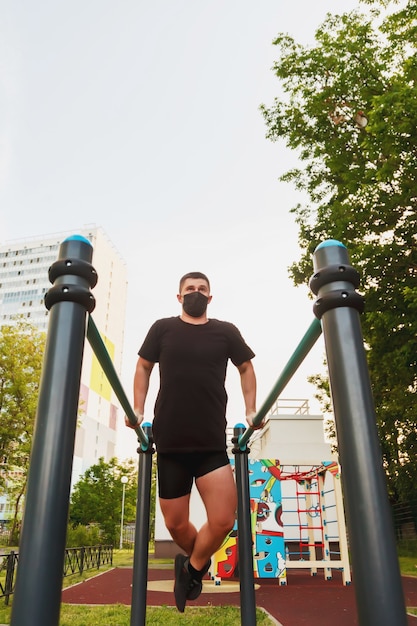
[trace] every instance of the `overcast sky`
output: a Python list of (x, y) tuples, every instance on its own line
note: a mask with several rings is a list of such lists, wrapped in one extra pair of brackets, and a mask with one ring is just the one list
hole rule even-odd
[[(74, 231), (87, 224), (102, 226), (127, 264), (129, 285), (122, 381), (130, 397), (137, 351), (150, 324), (157, 318), (180, 313), (176, 297), (179, 276), (188, 271), (199, 270), (210, 275), (213, 296), (208, 315), (234, 322), (256, 354), (254, 362), (258, 377), (260, 407), (314, 317), (306, 289), (294, 288), (286, 268), (299, 257), (296, 228), (290, 209), (301, 199), (290, 185), (278, 182), (278, 177), (296, 162), (296, 156), (283, 146), (267, 141), (259, 104), (271, 105), (280, 88), (271, 68), (278, 52), (271, 42), (279, 32), (288, 32), (301, 43), (310, 43), (327, 12), (341, 13), (359, 6), (354, 0), (297, 0), (291, 3), (275, 0), (154, 0), (147, 2), (139, 0), (62, 0), (3, 0), (0, 21), (0, 242), (62, 231)], [(282, 397), (312, 398), (314, 390), (305, 377), (321, 369), (323, 346), (321, 338)], [(230, 425), (243, 420), (243, 406), (237, 376), (232, 365), (228, 379)], [(129, 440), (121, 436), (118, 456), (134, 455), (136, 444), (129, 431)], [(151, 420), (153, 399), (151, 391), (146, 417)]]

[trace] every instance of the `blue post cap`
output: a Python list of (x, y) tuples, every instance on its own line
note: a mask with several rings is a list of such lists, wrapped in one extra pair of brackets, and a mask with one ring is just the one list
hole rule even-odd
[(241, 428), (246, 429), (247, 425), (243, 423), (237, 423), (234, 428)]
[(148, 427), (152, 427), (152, 423), (150, 422), (143, 422), (141, 426), (142, 426), (142, 428)]
[(337, 240), (331, 239), (330, 239), (321, 243), (316, 247), (315, 252), (316, 252), (321, 249), (326, 247), (337, 246), (341, 247), (346, 249), (346, 246), (342, 243)]
[(91, 242), (86, 238), (80, 235), (72, 235), (64, 240), (64, 242), (75, 241), (80, 241), (90, 245), (91, 246), (92, 246)]

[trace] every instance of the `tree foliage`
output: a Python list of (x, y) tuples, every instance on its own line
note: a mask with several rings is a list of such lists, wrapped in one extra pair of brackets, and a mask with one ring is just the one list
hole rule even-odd
[[(296, 285), (307, 282), (312, 273), (311, 254), (319, 243), (330, 238), (342, 241), (348, 248), (352, 263), (361, 273), (361, 288), (365, 296), (366, 310), (362, 322), (375, 401), (384, 462), (392, 498), (405, 499), (417, 496), (417, 402), (417, 363), (416, 342), (417, 320), (417, 215), (417, 3), (409, 0), (398, 8), (397, 3), (368, 1), (373, 14), (353, 12), (339, 16), (328, 16), (316, 32), (314, 46), (301, 46), (289, 35), (279, 34), (274, 42), (278, 50), (278, 59), (273, 67), (284, 94), (269, 107), (261, 107), (271, 141), (283, 140), (288, 147), (298, 152), (301, 166), (284, 173), (282, 180), (291, 182), (306, 195), (307, 201), (292, 209), (299, 228), (299, 242), (304, 252), (301, 258), (291, 266), (290, 272)], [(391, 12), (380, 11), (381, 5), (389, 7)]]
[(15, 324), (0, 327), (0, 453), (1, 457), (0, 492), (7, 494), (8, 500), (15, 504), (14, 522), (11, 535), (13, 536), (17, 520), (19, 508), (26, 485), (28, 471), (30, 451), (37, 406), (45, 339), (45, 335), (19, 317), (18, 317)]
[(135, 520), (137, 485), (137, 469), (132, 459), (121, 463), (115, 458), (111, 459), (107, 464), (101, 456), (98, 463), (89, 468), (75, 485), (71, 497), (69, 517), (70, 523), (75, 527), (79, 525), (99, 524), (104, 533), (106, 541), (117, 545), (120, 528), (122, 504), (123, 485), (121, 481), (122, 476), (129, 478), (125, 486), (124, 520), (127, 522)]

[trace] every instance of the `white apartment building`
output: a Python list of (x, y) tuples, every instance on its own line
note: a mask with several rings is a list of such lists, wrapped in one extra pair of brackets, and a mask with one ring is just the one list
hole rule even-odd
[[(51, 286), (48, 276), (48, 269), (57, 259), (60, 245), (68, 236), (81, 235), (90, 241), (93, 247), (93, 265), (98, 275), (98, 282), (93, 292), (97, 304), (92, 316), (111, 357), (117, 372), (121, 373), (127, 291), (127, 272), (125, 263), (101, 227), (87, 226), (75, 232), (68, 232), (21, 240), (10, 241), (0, 245), (0, 325), (12, 324), (15, 315), (22, 315), (40, 330), (47, 332), (49, 314), (44, 305), (44, 295)], [(118, 402), (86, 338), (81, 381), (79, 412), (73, 465), (72, 484), (93, 464), (101, 457), (108, 461), (115, 456)]]

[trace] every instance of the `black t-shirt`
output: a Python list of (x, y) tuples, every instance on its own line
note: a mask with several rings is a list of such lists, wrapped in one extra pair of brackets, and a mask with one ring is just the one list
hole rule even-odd
[(229, 358), (237, 367), (255, 356), (243, 339), (239, 331), (233, 324), (211, 318), (207, 323), (195, 325), (182, 321), (179, 316), (157, 320), (150, 329), (139, 352), (140, 356), (153, 363), (159, 362), (160, 376), (160, 387), (155, 405), (155, 414), (153, 424), (153, 436), (159, 452), (221, 451), (225, 449), (226, 445), (225, 435), (227, 394), (225, 388), (225, 380), (227, 365)]

